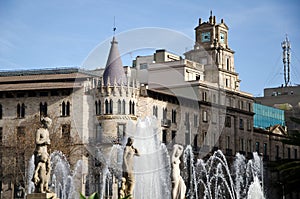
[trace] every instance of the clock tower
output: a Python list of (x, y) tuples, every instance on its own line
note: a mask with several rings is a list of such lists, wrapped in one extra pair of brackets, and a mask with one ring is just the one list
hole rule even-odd
[(209, 20), (206, 22), (202, 22), (201, 18), (199, 19), (199, 23), (195, 30), (195, 36), (196, 41), (193, 49), (185, 53), (185, 58), (202, 64), (205, 66), (205, 81), (214, 83), (218, 83), (220, 87), (225, 89), (234, 91), (238, 91), (240, 82), (238, 75), (235, 71), (234, 62), (234, 51), (229, 48), (228, 43), (228, 27), (222, 18), (220, 23), (216, 23), (216, 17), (212, 15), (212, 11)]

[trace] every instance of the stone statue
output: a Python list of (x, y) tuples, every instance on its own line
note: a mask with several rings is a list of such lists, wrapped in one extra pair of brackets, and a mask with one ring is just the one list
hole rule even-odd
[(37, 130), (36, 133), (35, 141), (36, 147), (34, 153), (34, 158), (35, 168), (34, 175), (32, 181), (34, 182), (35, 186), (35, 192), (38, 193), (48, 193), (52, 192), (48, 189), (48, 183), (50, 176), (50, 171), (51, 167), (50, 162), (50, 158), (47, 149), (50, 144), (49, 132), (47, 128), (51, 126), (52, 121), (49, 117), (45, 117), (41, 119), (42, 127)]
[(133, 169), (134, 161), (133, 162), (134, 156), (140, 156), (138, 150), (132, 146), (134, 141), (133, 138), (129, 137), (127, 141), (127, 143), (124, 149), (123, 160), (123, 176), (125, 179), (126, 180), (125, 185), (125, 196), (131, 195), (132, 198), (135, 181)]
[(182, 155), (183, 151), (183, 146), (176, 144), (173, 147), (173, 151), (171, 159), (172, 173), (171, 172), (172, 188), (172, 199), (184, 199), (185, 197), (186, 190), (186, 186), (183, 179), (180, 174), (180, 156)]
[(122, 176), (121, 182), (121, 186), (119, 190), (119, 198), (123, 198), (127, 195), (125, 195), (126, 187), (126, 179), (123, 177)]

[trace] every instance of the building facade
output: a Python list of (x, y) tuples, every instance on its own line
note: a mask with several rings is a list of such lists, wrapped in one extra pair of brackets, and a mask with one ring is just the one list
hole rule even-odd
[[(195, 155), (200, 158), (204, 157), (219, 149), (223, 151), (226, 156), (233, 157), (238, 151), (248, 157), (255, 151), (268, 155), (268, 160), (274, 160), (291, 156), (291, 151), (296, 152), (298, 158), (299, 149), (295, 147), (289, 149), (280, 142), (280, 138), (285, 136), (285, 129), (278, 126), (267, 129), (255, 129), (253, 119), (255, 112), (253, 108), (254, 99), (252, 95), (240, 90), (240, 80), (234, 64), (234, 51), (229, 48), (228, 39), (229, 35), (228, 28), (223, 19), (217, 24), (215, 16), (211, 15), (208, 21), (204, 22), (200, 19), (195, 31), (196, 38), (194, 48), (184, 54), (184, 58), (161, 49), (156, 51), (153, 55), (137, 57), (132, 67), (124, 67), (118, 50), (118, 42), (113, 38), (105, 70), (86, 71), (77, 69), (58, 69), (31, 71), (16, 71), (0, 73), (0, 115), (1, 171), (0, 175), (2, 190), (1, 194), (6, 198), (14, 197), (18, 186), (28, 187), (25, 177), (29, 166), (29, 160), (33, 152), (34, 131), (38, 126), (39, 119), (43, 116), (50, 116), (53, 120), (52, 135), (58, 134), (58, 139), (51, 142), (54, 151), (56, 146), (66, 154), (72, 169), (80, 159), (83, 165), (80, 170), (81, 182), (76, 191), (88, 194), (103, 190), (105, 198), (117, 198), (119, 177), (117, 174), (102, 184), (105, 161), (114, 145), (121, 145), (129, 134), (128, 125), (136, 124), (139, 118), (155, 116), (159, 122), (159, 132), (160, 140), (170, 148), (175, 142), (183, 145), (192, 145)], [(22, 148), (18, 148), (19, 144), (9, 144), (23, 136), (29, 139), (29, 144)], [(15, 171), (11, 172), (8, 165), (12, 161)], [(19, 153), (13, 156), (7, 150), (15, 150)], [(21, 169), (17, 164), (24, 164)], [(18, 163), (22, 159), (24, 163)], [(102, 154), (101, 158), (98, 153)]]

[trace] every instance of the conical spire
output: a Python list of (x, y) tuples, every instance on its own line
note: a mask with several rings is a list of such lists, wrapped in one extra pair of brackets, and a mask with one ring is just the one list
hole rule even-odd
[(109, 85), (107, 84), (114, 85), (114, 83), (117, 83), (117, 85), (120, 85), (125, 83), (126, 85), (126, 76), (124, 71), (122, 61), (119, 52), (118, 47), (118, 43), (115, 38), (116, 37), (113, 37), (109, 54), (107, 61), (105, 70), (103, 74), (104, 86), (105, 86)]

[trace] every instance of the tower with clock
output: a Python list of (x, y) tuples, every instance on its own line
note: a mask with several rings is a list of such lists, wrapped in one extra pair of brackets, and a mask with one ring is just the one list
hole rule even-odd
[(199, 19), (199, 23), (195, 30), (195, 42), (194, 49), (189, 51), (185, 53), (185, 58), (203, 64), (205, 67), (205, 81), (216, 83), (222, 88), (234, 91), (238, 91), (240, 82), (238, 75), (235, 70), (234, 63), (234, 51), (229, 48), (228, 43), (228, 31), (229, 29), (222, 18), (220, 23), (216, 23), (216, 17), (212, 15), (212, 11), (209, 18), (208, 22), (202, 22), (201, 18)]

